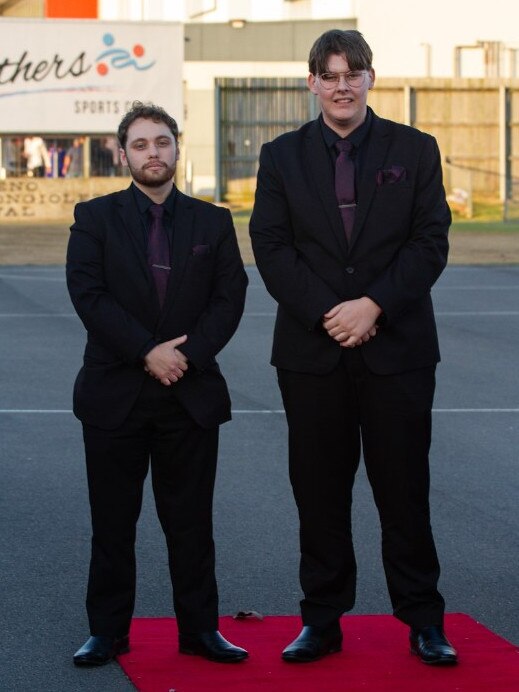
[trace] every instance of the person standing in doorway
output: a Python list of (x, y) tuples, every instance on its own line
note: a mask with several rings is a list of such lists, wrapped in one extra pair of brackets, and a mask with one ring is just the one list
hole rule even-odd
[(352, 488), (362, 452), (381, 522), (383, 562), (394, 615), (410, 627), (410, 650), (427, 664), (455, 664), (458, 656), (444, 634), (444, 600), (437, 588), (440, 569), (430, 523), (429, 500), (429, 450), (431, 438), (431, 414), (439, 349), (430, 291), (447, 263), (450, 212), (445, 199), (439, 151), (433, 136), (379, 117), (367, 106), (368, 93), (375, 83), (371, 49), (358, 31), (330, 30), (317, 39), (310, 52), (308, 86), (320, 103), (321, 115), (294, 132), (287, 133), (262, 147), (250, 232), (256, 262), (268, 290), (278, 303), (272, 355), (289, 427), (289, 473), (300, 519), (302, 632), (281, 654), (287, 662), (310, 662), (342, 649), (341, 615), (354, 607), (356, 568), (351, 529)]
[(62, 177), (72, 178), (83, 177), (84, 173), (84, 137), (78, 137), (73, 139), (72, 146), (68, 148), (65, 154), (61, 171)]
[(74, 386), (74, 413), (82, 421), (92, 522), (92, 548), (86, 605), (91, 636), (73, 657), (77, 666), (102, 665), (129, 649), (129, 629), (135, 601), (135, 538), (145, 479), (150, 466), (157, 513), (166, 538), (181, 653), (199, 655), (214, 662), (244, 661), (248, 652), (228, 642), (218, 631), (218, 603), (212, 523), (212, 504), (216, 469), (219, 425), (231, 418), (230, 397), (215, 357), (235, 333), (243, 311), (247, 282), (230, 211), (183, 195), (172, 182), (179, 154), (177, 122), (161, 108), (136, 102), (119, 124), (120, 157), (134, 179), (128, 189), (76, 205), (67, 254), (67, 283), (72, 302), (88, 333), (84, 361)]
[(24, 138), (24, 146), (23, 155), (26, 160), (27, 173), (28, 177), (43, 177), (51, 172), (51, 163), (49, 154), (46, 145), (42, 138), (38, 136), (31, 135)]

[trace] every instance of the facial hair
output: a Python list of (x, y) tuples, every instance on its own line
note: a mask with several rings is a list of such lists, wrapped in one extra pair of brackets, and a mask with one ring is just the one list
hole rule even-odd
[(171, 180), (175, 174), (176, 168), (176, 162), (171, 168), (162, 162), (163, 168), (160, 174), (149, 173), (146, 166), (138, 169), (132, 166), (128, 160), (127, 162), (131, 175), (134, 181), (146, 187), (154, 188), (156, 187), (160, 187)]

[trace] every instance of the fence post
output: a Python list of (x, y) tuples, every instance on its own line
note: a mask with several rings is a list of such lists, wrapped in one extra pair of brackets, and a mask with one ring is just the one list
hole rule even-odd
[(87, 135), (84, 137), (82, 145), (83, 151), (83, 170), (81, 174), (83, 177), (88, 178), (90, 177), (91, 168), (90, 164), (91, 160), (91, 137)]
[(466, 214), (468, 219), (473, 219), (473, 172), (470, 170), (468, 173), (468, 183), (467, 187), (468, 187), (467, 193), (468, 193)]
[(411, 126), (414, 126), (415, 120), (415, 92), (414, 88), (407, 84), (403, 87), (404, 109), (404, 124)]
[(217, 83), (215, 86), (215, 186), (214, 201), (219, 204), (222, 200), (222, 166), (221, 129), (221, 86)]
[(511, 172), (510, 149), (511, 141), (510, 124), (510, 94), (508, 88), (503, 85), (499, 87), (499, 189), (500, 201), (505, 203), (510, 195), (511, 189)]

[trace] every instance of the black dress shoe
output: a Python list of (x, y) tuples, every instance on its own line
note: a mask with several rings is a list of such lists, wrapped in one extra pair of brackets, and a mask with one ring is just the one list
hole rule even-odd
[(418, 629), (411, 629), (410, 634), (410, 641), (411, 653), (416, 654), (424, 663), (436, 665), (455, 665), (457, 662), (457, 653), (451, 644), (447, 639), (441, 627), (437, 626), (429, 626)]
[(102, 636), (91, 636), (81, 648), (74, 654), (73, 661), (76, 666), (98, 666), (106, 664), (116, 657), (117, 655), (129, 652), (129, 636), (122, 637)]
[(300, 634), (282, 653), (282, 659), (288, 662), (296, 662), (298, 663), (311, 662), (319, 659), (326, 655), (341, 651), (342, 647), (342, 634), (339, 623), (326, 628), (321, 628), (313, 626), (304, 626)]
[(201, 633), (179, 633), (179, 652), (184, 654), (193, 655), (198, 655), (215, 662), (230, 663), (240, 662), (248, 657), (248, 653), (245, 649), (236, 646), (232, 644), (223, 637), (217, 630)]

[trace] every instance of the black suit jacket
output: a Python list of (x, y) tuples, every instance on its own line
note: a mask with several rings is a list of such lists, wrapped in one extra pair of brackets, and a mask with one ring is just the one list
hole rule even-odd
[(74, 413), (83, 422), (106, 429), (118, 427), (130, 412), (145, 379), (142, 356), (147, 344), (153, 339), (158, 343), (187, 334), (188, 339), (181, 349), (190, 362), (188, 373), (170, 388), (172, 392), (201, 426), (212, 427), (230, 419), (230, 401), (225, 381), (214, 358), (235, 332), (243, 311), (247, 280), (237, 243), (231, 216), (228, 210), (188, 197), (178, 191), (175, 205), (171, 276), (164, 306), (161, 311), (153, 279), (147, 265), (146, 242), (138, 209), (131, 188), (76, 205), (67, 253), (67, 282), (73, 304), (88, 333), (83, 365), (74, 386)]
[(374, 373), (389, 374), (431, 365), (440, 360), (430, 289), (446, 265), (448, 250), (447, 234), (451, 219), (443, 188), (440, 155), (434, 138), (413, 128), (382, 119), (373, 114), (372, 126), (365, 147), (360, 175), (357, 184), (357, 205), (352, 241), (348, 248), (334, 191), (333, 170), (318, 121), (312, 121), (296, 131), (285, 134), (262, 147), (255, 202), (250, 228), (257, 265), (269, 291), (279, 304), (273, 345), (272, 364), (280, 368), (317, 374), (331, 371), (339, 362), (341, 347), (320, 327), (323, 314), (340, 302), (368, 295), (383, 309), (383, 324), (376, 337), (361, 347), (366, 364)]

